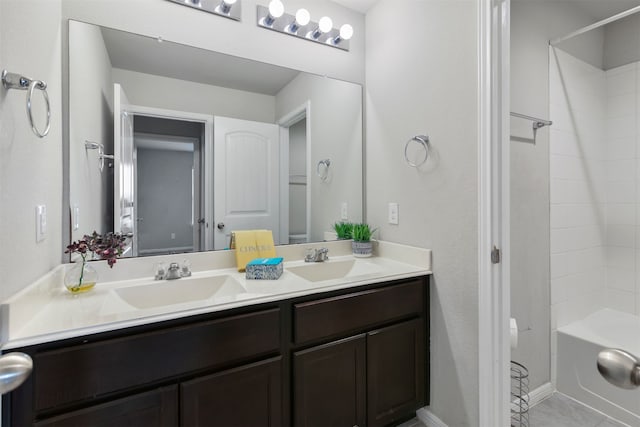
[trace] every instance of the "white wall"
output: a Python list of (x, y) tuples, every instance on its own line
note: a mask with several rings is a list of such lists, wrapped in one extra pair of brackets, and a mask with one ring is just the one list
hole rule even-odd
[(235, 118), (271, 123), (275, 123), (275, 97), (261, 94), (193, 82), (115, 68), (113, 68), (113, 81), (121, 84), (130, 102), (136, 105)]
[(77, 22), (72, 22), (69, 29), (70, 37), (69, 72), (72, 83), (69, 90), (69, 113), (71, 124), (69, 136), (70, 205), (79, 207), (78, 230), (71, 230), (73, 241), (95, 231), (102, 233), (113, 230), (113, 205), (108, 202), (113, 196), (112, 190), (113, 170), (108, 167), (109, 160), (105, 160), (103, 172), (99, 168), (98, 150), (85, 150), (85, 141), (104, 143), (104, 154), (113, 154), (113, 93), (112, 66), (99, 27)]
[(306, 132), (306, 127), (307, 123), (306, 119), (302, 119), (289, 128), (289, 202), (289, 234), (306, 234), (307, 196), (306, 178), (305, 185), (301, 185), (303, 181), (302, 176), (307, 177)]
[[(367, 220), (375, 227), (380, 227), (379, 237), (385, 240), (433, 249), (433, 273), (431, 287), (431, 410), (450, 427), (476, 426), (478, 417), (478, 362), (477, 179), (477, 1), (445, 1), (381, 0), (367, 14), (366, 66), (367, 202)], [(405, 141), (417, 134), (428, 134), (440, 159), (425, 169), (413, 169), (405, 163), (403, 155)], [(399, 225), (387, 225), (387, 202), (399, 202)]]
[[(362, 221), (362, 188), (359, 184), (362, 180), (362, 122), (363, 118), (362, 105), (362, 89), (360, 85), (309, 74), (300, 74), (276, 95), (276, 119), (279, 120), (310, 100), (310, 125), (311, 145), (309, 179), (312, 197), (311, 204), (311, 227), (309, 231), (310, 241), (320, 241), (324, 239), (323, 232), (330, 230), (332, 224), (340, 219), (342, 202), (347, 202), (350, 221), (357, 222)], [(316, 167), (319, 161), (328, 157), (331, 161), (329, 177), (324, 183), (316, 174)]]
[[(607, 201), (624, 202), (618, 197), (624, 197), (625, 192), (609, 192), (606, 158), (605, 119), (606, 80), (604, 71), (560, 50), (550, 48), (550, 109), (553, 126), (550, 139), (550, 189), (551, 207), (550, 211), (551, 295), (551, 331), (554, 344), (557, 328), (584, 317), (601, 307), (605, 296), (604, 290), (608, 267), (614, 267), (606, 256), (607, 250)], [(556, 350), (555, 345), (551, 348), (551, 359), (555, 362)], [(555, 382), (555, 369), (552, 367), (552, 378)]]
[[(511, 148), (511, 313), (518, 321), (520, 332), (519, 347), (511, 353), (513, 358), (529, 368), (531, 390), (549, 381), (551, 377), (550, 364), (550, 272), (549, 177), (549, 132), (555, 130), (555, 125), (538, 131), (536, 145), (531, 143), (532, 133), (531, 122), (518, 119), (511, 119)], [(534, 2), (524, 0), (511, 2), (511, 111), (517, 112), (545, 119), (550, 117), (549, 104), (549, 60), (548, 43), (550, 39), (564, 35), (593, 22), (593, 18), (577, 10), (573, 1)], [(571, 51), (592, 63), (601, 63), (603, 33), (601, 29), (562, 47)], [(522, 143), (517, 138), (527, 140)]]
[[(602, 99), (602, 104), (606, 107), (605, 122), (607, 198), (606, 203), (606, 250), (607, 272), (605, 305), (610, 308), (634, 314), (640, 315), (640, 231), (640, 154), (638, 148), (640, 141), (640, 62), (635, 62), (606, 71), (606, 98)], [(640, 39), (635, 46), (640, 51)]]
[[(47, 82), (52, 111), (52, 123), (49, 135), (43, 139), (37, 138), (31, 131), (25, 111), (25, 91), (0, 89), (0, 243), (3, 247), (0, 263), (0, 301), (4, 299), (60, 263), (61, 236), (60, 231), (62, 204), (62, 164), (61, 55), (60, 0), (1, 0), (0, 5), (0, 65), (10, 71)], [(35, 235), (35, 207), (38, 203), (46, 205), (49, 229), (46, 240), (36, 244)], [(34, 93), (34, 106), (41, 113), (41, 94)], [(41, 130), (44, 125), (43, 114), (34, 114)]]

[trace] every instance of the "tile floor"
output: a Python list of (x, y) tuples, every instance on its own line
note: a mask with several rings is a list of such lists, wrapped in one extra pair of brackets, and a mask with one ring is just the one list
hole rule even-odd
[(541, 402), (529, 410), (529, 427), (626, 427), (626, 425), (613, 420), (604, 415), (589, 408), (571, 399), (560, 393), (556, 392), (549, 398)]

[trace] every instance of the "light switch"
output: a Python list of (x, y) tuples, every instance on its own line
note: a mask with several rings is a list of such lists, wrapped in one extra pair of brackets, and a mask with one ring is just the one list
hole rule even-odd
[(388, 220), (389, 224), (398, 225), (399, 221), (399, 207), (398, 203), (389, 203), (388, 206)]
[(75, 203), (72, 208), (72, 227), (74, 231), (79, 229), (79, 206)]
[(44, 205), (37, 205), (36, 208), (36, 242), (42, 242), (46, 237), (47, 229), (47, 225), (46, 206)]
[(343, 202), (341, 206), (341, 220), (345, 220), (344, 221), (348, 220), (348, 206), (347, 202)]

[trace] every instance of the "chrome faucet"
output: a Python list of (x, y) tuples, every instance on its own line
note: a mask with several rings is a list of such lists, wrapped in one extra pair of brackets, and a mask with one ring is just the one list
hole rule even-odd
[(190, 267), (191, 265), (189, 261), (185, 259), (181, 266), (178, 262), (169, 263), (168, 269), (164, 263), (157, 264), (156, 269), (155, 280), (175, 280), (180, 278), (185, 277), (191, 276), (191, 272)]
[(305, 262), (323, 262), (328, 260), (328, 248), (312, 248), (307, 250), (305, 257)]

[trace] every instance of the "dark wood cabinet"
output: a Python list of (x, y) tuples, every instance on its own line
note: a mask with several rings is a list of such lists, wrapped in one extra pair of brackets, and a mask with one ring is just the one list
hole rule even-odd
[(21, 387), (2, 397), (2, 425), (48, 427), (87, 426), (182, 426), (241, 427), (320, 426), (373, 427), (397, 424), (415, 416), (415, 410), (429, 403), (428, 306), (428, 280), (427, 276), (334, 291), (136, 327), (15, 349), (30, 354), (34, 361), (33, 374)]
[(294, 385), (293, 402), (294, 422), (296, 426), (304, 427), (347, 426), (365, 426), (366, 388), (365, 378), (366, 374), (366, 335), (353, 337), (295, 353), (293, 359), (293, 369)]
[(212, 427), (282, 427), (281, 363), (282, 359), (276, 358), (202, 377), (182, 383), (180, 387), (181, 427), (203, 426)]
[(407, 413), (423, 405), (425, 398), (425, 343), (423, 323), (422, 319), (416, 319), (371, 332), (367, 336), (367, 403), (368, 411), (367, 418), (369, 427), (374, 427), (388, 425), (405, 417)]
[[(75, 411), (35, 423), (35, 427), (111, 427), (115, 426), (124, 427), (152, 427), (177, 425), (178, 417), (178, 411), (177, 398), (178, 394), (176, 386), (169, 386), (123, 398), (110, 402)], [(65, 386), (60, 384), (61, 389)]]

